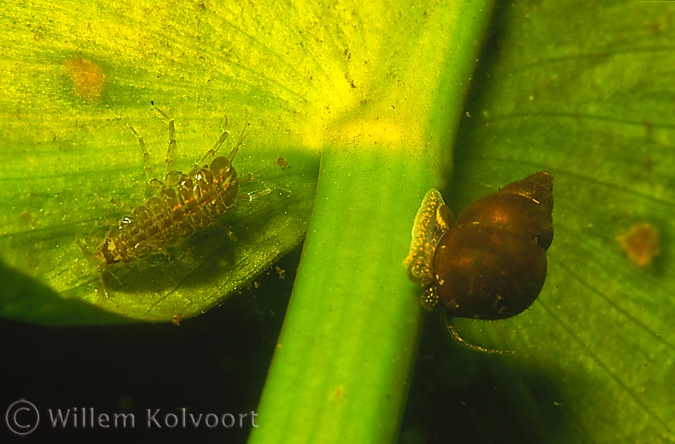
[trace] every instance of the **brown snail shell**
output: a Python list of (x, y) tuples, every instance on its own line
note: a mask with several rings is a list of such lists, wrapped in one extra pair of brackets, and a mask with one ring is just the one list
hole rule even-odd
[[(428, 218), (434, 226), (419, 226), (413, 229), (413, 242), (409, 256), (406, 260), (411, 278), (426, 287), (422, 300), (423, 307), (428, 310), (435, 308), (440, 302), (445, 306), (448, 330), (457, 341), (470, 348), (486, 352), (505, 353), (469, 344), (462, 340), (454, 329), (451, 319), (457, 317), (491, 320), (507, 318), (521, 313), (535, 301), (543, 286), (547, 271), (546, 251), (552, 242), (553, 177), (548, 171), (542, 171), (507, 185), (495, 193), (479, 199), (464, 210), (453, 224), (451, 213), (436, 190), (431, 190), (419, 210), (435, 216)], [(424, 249), (420, 247), (420, 230), (428, 234)]]

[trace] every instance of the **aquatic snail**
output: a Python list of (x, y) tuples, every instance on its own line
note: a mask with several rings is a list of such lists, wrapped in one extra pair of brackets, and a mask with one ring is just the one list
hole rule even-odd
[(510, 183), (494, 193), (477, 200), (463, 211), (456, 219), (438, 191), (433, 189), (426, 194), (414, 221), (410, 251), (404, 262), (411, 280), (420, 284), (424, 289), (420, 302), (424, 309), (430, 311), (439, 306), (446, 308), (446, 322), (448, 330), (455, 340), (470, 349), (491, 353), (513, 353), (505, 351), (487, 349), (464, 341), (456, 331), (452, 322), (454, 317), (490, 320), (509, 318), (526, 310), (537, 298), (544, 284), (547, 272), (546, 251), (552, 242), (553, 176), (547, 171), (540, 171), (521, 180)]

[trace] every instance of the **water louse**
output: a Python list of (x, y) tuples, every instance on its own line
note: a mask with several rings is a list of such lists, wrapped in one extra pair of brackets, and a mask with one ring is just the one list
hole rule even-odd
[[(169, 144), (166, 157), (166, 174), (163, 182), (151, 178), (150, 185), (158, 191), (143, 204), (133, 209), (130, 215), (121, 219), (117, 226), (111, 229), (104, 240), (93, 255), (100, 261), (99, 269), (101, 273), (111, 265), (118, 263), (128, 264), (154, 253), (166, 252), (166, 246), (173, 244), (212, 224), (239, 200), (249, 201), (270, 193), (271, 188), (251, 193), (247, 193), (240, 190), (241, 185), (255, 180), (256, 175), (276, 165), (286, 168), (289, 164), (281, 157), (274, 165), (244, 176), (238, 176), (232, 162), (247, 134), (245, 128), (240, 138), (228, 156), (215, 156), (229, 135), (229, 131), (225, 130), (216, 143), (188, 173), (174, 171), (172, 167), (173, 152), (176, 145), (174, 123), (162, 110), (154, 108), (169, 121)], [(148, 153), (142, 137), (132, 128), (137, 137), (143, 153), (146, 175), (152, 178), (152, 171), (148, 164)], [(101, 275), (101, 283), (106, 294), (105, 284)]]

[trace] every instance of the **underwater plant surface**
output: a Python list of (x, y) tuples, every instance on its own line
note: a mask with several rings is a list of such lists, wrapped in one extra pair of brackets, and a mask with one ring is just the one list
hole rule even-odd
[[(0, 100), (0, 239), (3, 287), (0, 316), (51, 325), (104, 324), (136, 320), (171, 321), (177, 313), (187, 317), (212, 307), (302, 240), (310, 220), (320, 148), (333, 156), (326, 165), (345, 173), (323, 197), (334, 197), (351, 182), (354, 197), (379, 209), (385, 193), (358, 187), (388, 178), (368, 171), (388, 168), (386, 154), (360, 163), (349, 146), (373, 150), (410, 141), (409, 170), (400, 167), (401, 153), (392, 157), (401, 188), (414, 182), (390, 234), (359, 238), (358, 252), (377, 251), (365, 265), (347, 254), (318, 271), (330, 275), (329, 265), (364, 268), (382, 262), (389, 268), (402, 261), (415, 207), (428, 187), (440, 187), (454, 160), (455, 172), (443, 195), (455, 211), (511, 181), (545, 168), (555, 176), (554, 240), (548, 254), (549, 276), (539, 300), (521, 316), (501, 322), (456, 321), (465, 339), (488, 347), (517, 350), (512, 357), (488, 357), (446, 346), (416, 365), (435, 380), (413, 385), (401, 442), (444, 441), (448, 434), (470, 441), (500, 437), (503, 442), (673, 442), (675, 407), (675, 342), (672, 257), (674, 198), (673, 163), (673, 8), (668, 2), (512, 2), (484, 12), (493, 15), (492, 27), (471, 82), (472, 93), (461, 111), (423, 79), (431, 70), (452, 74), (442, 56), (457, 49), (449, 44), (425, 60), (424, 41), (441, 41), (447, 28), (422, 26), (438, 19), (418, 3), (332, 5), (331, 14), (312, 4), (295, 3), (292, 14), (282, 5), (220, 5), (216, 2), (178, 4), (65, 2), (56, 7), (48, 1), (3, 5), (3, 94)], [(151, 102), (175, 119), (177, 144), (173, 165), (187, 172), (219, 138), (227, 114), (231, 147), (248, 121), (252, 129), (233, 165), (239, 172), (255, 172), (283, 156), (292, 168), (270, 171), (261, 179), (280, 188), (250, 203), (240, 202), (223, 217), (237, 241), (215, 226), (187, 240), (185, 258), (179, 245), (142, 263), (111, 269), (121, 281), (102, 271), (112, 296), (103, 296), (97, 262), (80, 249), (78, 240), (92, 251), (127, 212), (110, 200), (132, 207), (145, 201), (148, 192), (140, 147), (130, 125), (144, 138), (155, 176), (162, 178), (169, 125), (151, 106)], [(362, 328), (364, 340), (339, 350), (348, 361), (349, 350), (363, 351), (372, 335), (399, 335), (413, 345), (420, 330), (420, 311), (395, 318), (409, 321), (406, 328), (377, 329), (390, 319), (384, 312)], [(651, 260), (631, 260), (619, 238), (645, 222), (660, 234)], [(384, 301), (392, 294), (372, 289), (387, 279), (373, 270), (370, 284), (348, 290), (368, 308), (372, 297)], [(415, 310), (418, 287), (405, 283), (405, 267), (399, 266), (400, 293)], [(341, 374), (356, 379), (378, 372), (354, 360)], [(368, 414), (372, 436), (381, 436), (381, 423), (398, 419)], [(380, 386), (408, 385), (409, 373), (403, 371)], [(410, 412), (414, 407), (432, 405), (439, 392), (447, 396), (440, 408)], [(333, 390), (331, 402), (355, 402), (350, 393)], [(325, 358), (307, 372), (329, 372), (333, 362)], [(396, 406), (384, 412), (401, 411), (406, 389), (397, 387)], [(489, 386), (500, 393), (498, 409), (489, 409)], [(300, 267), (299, 278), (311, 281), (316, 269)], [(318, 417), (294, 417), (300, 430)], [(359, 166), (357, 178), (350, 175), (349, 157)], [(340, 230), (322, 218), (316, 228)], [(480, 412), (482, 421), (470, 420), (466, 409)], [(454, 77), (447, 89), (464, 90)], [(463, 114), (461, 127), (447, 115)], [(387, 116), (379, 105), (392, 98)], [(244, 258), (254, 261), (234, 271)], [(363, 413), (380, 406), (362, 405)]]
[[(402, 442), (413, 442), (421, 436), (432, 441), (451, 434), (460, 442), (606, 443), (621, 442), (674, 442), (675, 415), (675, 332), (671, 320), (675, 314), (674, 281), (671, 246), (675, 216), (675, 197), (673, 133), (672, 78), (675, 67), (672, 42), (675, 7), (665, 2), (551, 2), (499, 4), (465, 108), (470, 116), (463, 119), (454, 152), (455, 168), (452, 182), (444, 194), (451, 209), (458, 211), (516, 178), (545, 168), (554, 175), (554, 239), (548, 252), (548, 276), (542, 292), (533, 306), (517, 317), (499, 322), (456, 320), (456, 326), (465, 339), (481, 345), (517, 351), (512, 357), (485, 356), (459, 349), (443, 337), (443, 322), (435, 317), (426, 334), (449, 345), (430, 344), (423, 339), (402, 431)], [(630, 256), (622, 240), (636, 229), (644, 234), (635, 247), (643, 254)]]
[[(279, 67), (267, 67), (276, 52), (273, 41), (257, 42), (245, 31), (259, 22), (234, 24), (233, 18), (243, 12), (236, 6), (152, 3), (58, 3), (36, 1), (3, 6), (4, 73), (0, 131), (2, 192), (0, 199), (0, 274), (13, 285), (3, 288), (0, 317), (50, 325), (82, 325), (141, 321), (166, 322), (194, 317), (222, 302), (223, 298), (245, 285), (303, 239), (312, 205), (318, 165), (316, 150), (303, 141), (307, 134), (291, 123), (291, 115), (310, 113), (308, 78), (276, 57)], [(151, 242), (149, 257), (134, 253), (132, 242), (126, 241), (128, 263), (112, 263), (104, 259), (105, 239), (125, 225), (125, 217), (136, 221), (141, 237), (149, 237), (152, 227), (168, 233), (160, 224), (142, 224), (135, 213), (150, 197), (163, 195), (156, 185), (158, 180), (171, 190), (179, 187), (164, 178), (171, 160), (173, 170), (187, 174), (197, 165), (208, 166), (212, 157), (204, 159), (226, 129), (230, 133), (216, 156), (228, 156), (235, 145), (241, 144), (232, 162), (240, 181), (284, 158), (288, 168), (277, 167), (255, 174), (240, 190), (245, 193), (272, 191), (250, 202), (240, 198), (214, 223), (202, 230), (193, 222), (194, 233), (174, 242)], [(169, 208), (148, 210), (152, 221), (168, 217)], [(176, 145), (169, 155), (169, 119), (174, 120)], [(267, 21), (274, 11), (267, 10), (257, 20)], [(197, 214), (204, 214), (206, 204), (197, 204)], [(145, 155), (138, 138), (144, 140)]]

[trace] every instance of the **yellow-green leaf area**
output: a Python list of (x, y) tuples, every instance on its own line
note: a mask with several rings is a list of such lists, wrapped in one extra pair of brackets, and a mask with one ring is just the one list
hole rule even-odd
[[(204, 312), (243, 285), (302, 240), (311, 208), (319, 158), (305, 142), (298, 125), (291, 125), (297, 115), (309, 115), (309, 100), (297, 88), (305, 77), (248, 31), (257, 25), (231, 22), (241, 11), (210, 10), (201, 5), (132, 4), (69, 4), (32, 3), (7, 7), (3, 27), (8, 50), (2, 56), (4, 93), (0, 103), (0, 142), (2, 146), (0, 240), (4, 275), (17, 284), (6, 289), (1, 314), (5, 317), (49, 324), (83, 324), (131, 320), (170, 321), (176, 316), (187, 318)], [(287, 169), (274, 168), (260, 173), (243, 190), (252, 194), (270, 187), (271, 193), (249, 202), (241, 200), (212, 226), (146, 258), (125, 265), (103, 265), (99, 249), (108, 232), (156, 192), (149, 186), (144, 167), (150, 166), (156, 179), (163, 180), (169, 137), (168, 120), (151, 108), (153, 103), (174, 121), (177, 146), (173, 155), (173, 169), (187, 173), (213, 146), (226, 128), (231, 133), (220, 154), (226, 156), (248, 130), (233, 164), (241, 178), (272, 165), (282, 156), (289, 165)], [(147, 163), (136, 135), (141, 135), (147, 148)], [(276, 68), (266, 68), (271, 60), (276, 61)]]
[[(430, 114), (439, 118), (450, 112), (436, 97), (455, 90), (438, 82), (439, 69), (444, 69), (448, 45), (436, 45), (461, 7), (421, 2), (404, 4), (391, 9), (382, 4), (310, 3), (129, 2), (73, 4), (35, 1), (7, 6), (2, 22), (6, 50), (1, 58), (3, 96), (0, 100), (1, 185), (0, 239), (3, 265), (38, 282), (54, 292), (41, 293), (13, 287), (2, 316), (59, 325), (58, 316), (36, 315), (65, 301), (77, 299), (130, 319), (163, 321), (200, 314), (246, 282), (303, 239), (311, 209), (320, 148), (327, 140), (338, 146), (369, 146), (377, 150), (415, 150), (431, 145), (423, 155), (427, 160), (451, 139), (449, 132), (428, 123)], [(274, 192), (250, 203), (241, 201), (224, 215), (221, 224), (231, 228), (235, 241), (225, 235), (226, 231), (213, 226), (187, 239), (179, 246), (155, 247), (157, 254), (127, 266), (101, 264), (99, 249), (108, 231), (152, 195), (145, 172), (149, 164), (156, 179), (162, 180), (169, 137), (167, 119), (151, 108), (153, 104), (175, 122), (177, 145), (172, 157), (175, 170), (186, 172), (215, 144), (227, 120), (231, 134), (223, 151), (230, 150), (245, 127), (250, 131), (233, 164), (240, 174), (258, 171), (282, 157), (291, 165), (287, 171), (270, 170), (260, 175), (258, 187), (271, 187)], [(412, 60), (433, 70), (416, 70), (404, 63)], [(141, 136), (147, 147), (146, 164), (137, 136)], [(457, 80), (464, 83), (466, 71)]]

